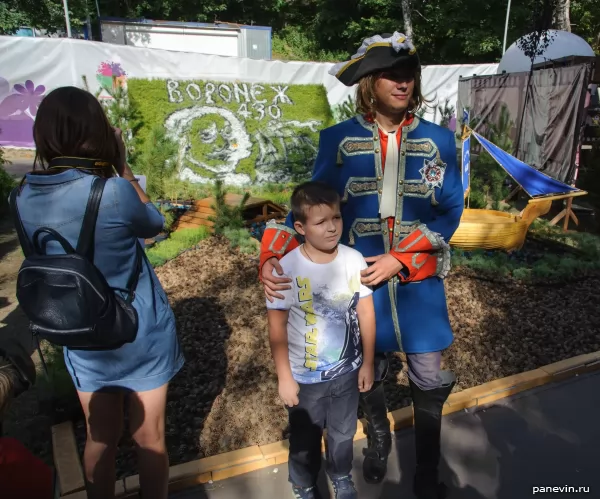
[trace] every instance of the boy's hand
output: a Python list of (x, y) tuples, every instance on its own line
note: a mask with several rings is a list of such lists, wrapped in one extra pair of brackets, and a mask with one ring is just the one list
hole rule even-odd
[(374, 363), (363, 363), (359, 371), (358, 381), (359, 391), (361, 392), (365, 392), (369, 391), (372, 387), (374, 382)]
[(382, 255), (365, 258), (366, 263), (372, 263), (374, 264), (361, 272), (362, 279), (361, 280), (363, 285), (368, 286), (376, 286), (382, 282), (390, 279), (399, 273), (403, 269), (403, 264), (393, 256), (388, 253)]
[(300, 389), (298, 383), (292, 378), (287, 379), (279, 382), (279, 396), (286, 406), (291, 407), (295, 406), (299, 404), (299, 400), (298, 396)]

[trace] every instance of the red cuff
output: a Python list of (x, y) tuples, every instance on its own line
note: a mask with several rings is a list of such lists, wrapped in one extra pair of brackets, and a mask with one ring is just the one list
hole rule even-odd
[(420, 281), (430, 277), (436, 276), (441, 278), (445, 278), (450, 268), (450, 249), (443, 239), (442, 236), (429, 230), (425, 225), (422, 224), (390, 250), (390, 254), (402, 263), (404, 267), (398, 275), (402, 282), (407, 282)]
[(441, 245), (436, 234), (429, 231), (424, 225), (421, 225), (410, 233), (395, 246), (391, 249), (398, 253), (408, 253), (431, 252), (440, 249)]
[(392, 250), (389, 253), (402, 263), (404, 267), (399, 273), (398, 276), (401, 282), (411, 282), (420, 281), (430, 277), (437, 276), (439, 271), (438, 253), (399, 253)]
[(273, 257), (280, 259), (286, 254), (299, 246), (298, 242), (293, 231), (284, 225), (273, 224), (266, 227), (261, 242), (259, 269), (259, 279), (262, 283), (262, 268), (265, 262)]

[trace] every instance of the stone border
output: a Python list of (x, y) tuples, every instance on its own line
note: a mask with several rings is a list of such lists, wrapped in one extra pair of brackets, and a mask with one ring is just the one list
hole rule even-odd
[[(557, 362), (531, 371), (510, 376), (451, 394), (446, 403), (443, 411), (444, 415), (475, 407), (483, 406), (498, 400), (539, 386), (556, 382), (581, 374), (600, 370), (600, 351)], [(173, 466), (169, 469), (169, 492), (174, 492), (201, 484), (222, 480), (268, 467), (286, 463), (288, 459), (289, 442), (286, 440), (262, 446), (254, 446)], [(60, 482), (61, 499), (88, 499), (84, 490), (83, 473), (76, 447), (72, 424), (68, 422), (52, 427), (52, 434), (55, 464)], [(139, 476), (135, 475), (116, 482), (115, 487), (116, 496), (120, 499), (139, 498)], [(412, 405), (387, 413), (394, 432), (413, 425), (413, 414)], [(366, 421), (362, 418), (358, 423), (355, 441), (366, 438)]]
[(54, 466), (56, 470), (56, 475), (58, 479), (58, 486), (61, 496), (84, 491), (85, 487), (84, 474), (80, 460), (73, 428), (72, 422), (69, 421), (53, 426), (51, 431)]

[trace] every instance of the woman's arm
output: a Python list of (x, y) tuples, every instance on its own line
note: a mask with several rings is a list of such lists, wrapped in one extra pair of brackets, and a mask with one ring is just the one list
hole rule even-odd
[(120, 129), (115, 128), (114, 132), (122, 161), (121, 165), (116, 165), (120, 178), (115, 180), (115, 203), (117, 211), (125, 223), (138, 238), (147, 238), (157, 236), (164, 227), (165, 219), (156, 207), (151, 203), (150, 199), (140, 186), (126, 160), (126, 152)]

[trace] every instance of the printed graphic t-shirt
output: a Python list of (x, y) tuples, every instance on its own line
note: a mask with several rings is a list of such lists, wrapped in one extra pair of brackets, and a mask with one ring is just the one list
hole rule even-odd
[[(339, 245), (337, 255), (332, 262), (325, 264), (313, 263), (297, 248), (282, 258), (280, 262), (285, 275), (292, 280), (291, 289), (280, 292), (286, 299), (266, 300), (267, 309), (289, 310), (287, 333), (290, 365), (295, 380), (299, 383), (308, 384), (328, 381), (359, 368), (362, 363), (362, 346), (356, 309), (359, 299), (370, 295), (373, 291), (368, 287), (362, 285), (360, 272), (367, 267), (367, 263), (358, 251), (343, 245)], [(278, 275), (274, 269), (273, 274)]]

